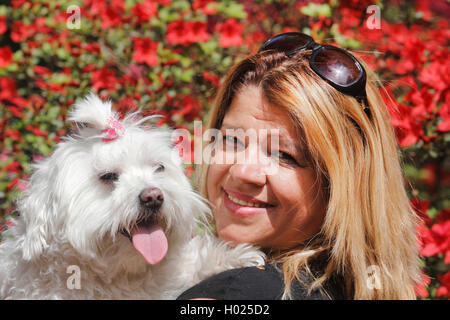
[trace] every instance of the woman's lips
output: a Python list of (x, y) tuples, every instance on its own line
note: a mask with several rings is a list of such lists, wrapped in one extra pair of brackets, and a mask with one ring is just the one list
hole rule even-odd
[(244, 195), (240, 193), (229, 190), (223, 190), (223, 198), (224, 204), (227, 209), (234, 214), (245, 217), (254, 215), (258, 214), (267, 213), (268, 209), (272, 208), (274, 206), (267, 203), (258, 200), (250, 196)]

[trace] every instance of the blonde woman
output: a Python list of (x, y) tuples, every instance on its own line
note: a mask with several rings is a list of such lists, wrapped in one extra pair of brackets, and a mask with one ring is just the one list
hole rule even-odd
[[(200, 191), (212, 203), (217, 236), (233, 245), (246, 242), (261, 247), (268, 256), (267, 266), (231, 270), (212, 277), (183, 293), (178, 299), (208, 298), (215, 299), (415, 299), (414, 288), (420, 277), (416, 230), (418, 219), (411, 207), (404, 187), (399, 152), (386, 109), (372, 74), (354, 56), (340, 48), (315, 43), (311, 37), (301, 33), (284, 33), (268, 40), (257, 53), (241, 61), (231, 69), (219, 90), (206, 127), (216, 132), (209, 159), (196, 169)], [(257, 131), (257, 138), (252, 140), (248, 132)], [(239, 153), (246, 156), (237, 161)]]

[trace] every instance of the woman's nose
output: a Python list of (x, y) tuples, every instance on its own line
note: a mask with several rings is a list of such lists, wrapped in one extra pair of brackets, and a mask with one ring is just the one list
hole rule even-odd
[(233, 180), (238, 180), (242, 183), (252, 184), (260, 186), (265, 186), (267, 178), (261, 166), (257, 164), (235, 163), (230, 167), (229, 172)]

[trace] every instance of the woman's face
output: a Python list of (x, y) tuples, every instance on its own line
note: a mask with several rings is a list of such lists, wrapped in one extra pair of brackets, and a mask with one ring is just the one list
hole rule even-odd
[[(210, 165), (207, 178), (207, 190), (209, 199), (214, 205), (213, 211), (218, 234), (221, 239), (237, 244), (246, 242), (263, 248), (277, 250), (289, 249), (312, 237), (320, 230), (326, 210), (326, 203), (319, 185), (319, 180), (312, 168), (307, 165), (301, 143), (294, 126), (285, 111), (268, 104), (261, 95), (261, 90), (253, 85), (240, 91), (233, 100), (220, 128), (223, 144), (216, 143), (215, 154), (216, 163)], [(245, 138), (237, 129), (247, 133), (256, 132), (257, 139)], [(279, 141), (278, 145), (272, 141), (277, 141), (271, 136), (277, 136)], [(225, 161), (225, 156), (231, 157), (232, 161)], [(237, 153), (246, 156), (238, 158)]]

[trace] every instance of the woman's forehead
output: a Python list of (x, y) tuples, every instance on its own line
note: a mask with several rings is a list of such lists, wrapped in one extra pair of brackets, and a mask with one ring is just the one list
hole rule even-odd
[(235, 130), (240, 129), (245, 131), (251, 129), (255, 129), (259, 134), (261, 130), (268, 129), (268, 135), (276, 135), (280, 137), (280, 144), (293, 144), (299, 147), (298, 131), (289, 115), (285, 109), (279, 106), (272, 105), (265, 100), (259, 88), (254, 86), (250, 86), (239, 91), (235, 96), (223, 119), (221, 129), (228, 130)]
[(294, 125), (286, 110), (280, 106), (272, 105), (263, 97), (261, 89), (255, 86), (249, 86), (238, 91), (225, 114), (224, 118), (222, 122), (222, 126), (234, 127), (238, 126), (243, 127), (257, 123), (265, 124), (278, 127), (285, 129), (293, 129)]

